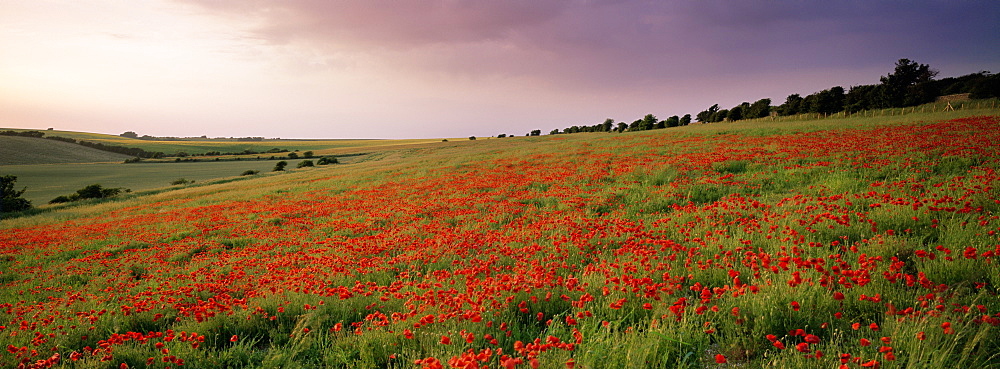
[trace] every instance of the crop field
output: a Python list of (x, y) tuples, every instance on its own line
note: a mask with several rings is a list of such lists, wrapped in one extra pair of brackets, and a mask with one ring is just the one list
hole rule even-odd
[[(26, 188), (24, 198), (32, 201), (36, 206), (44, 204), (58, 196), (70, 194), (81, 188), (93, 184), (100, 184), (105, 187), (126, 188), (136, 191), (144, 191), (168, 187), (174, 180), (185, 179), (196, 183), (222, 178), (235, 177), (248, 170), (255, 170), (263, 174), (268, 174), (279, 160), (242, 160), (238, 161), (161, 163), (140, 163), (136, 164), (110, 163), (61, 164), (41, 165), (20, 165), (0, 166), (0, 173), (18, 176), (16, 185), (20, 188)], [(290, 164), (286, 170), (292, 170), (301, 160), (286, 160)]]
[[(169, 154), (184, 152), (194, 155), (212, 151), (236, 153), (248, 150), (258, 152), (262, 152), (275, 148), (293, 151), (308, 151), (346, 149), (365, 147), (377, 147), (386, 146), (393, 147), (440, 142), (440, 139), (332, 139), (328, 140), (318, 139), (266, 139), (262, 141), (239, 141), (235, 139), (210, 139), (188, 138), (177, 140), (148, 140), (129, 138), (111, 135), (91, 133), (54, 130), (36, 130), (48, 136), (56, 136), (101, 143), (109, 145), (138, 148), (152, 152), (163, 152)], [(28, 129), (20, 129), (0, 128), (0, 130), (31, 131)]]
[(0, 167), (7, 165), (68, 163), (115, 162), (122, 162), (131, 157), (124, 155), (102, 151), (70, 143), (35, 138), (23, 137), (0, 136)]
[(981, 115), (963, 113), (803, 122), (704, 125), (630, 133), (583, 133), (417, 147), (360, 163), (336, 165), (82, 205), (2, 221), (0, 230), (0, 367), (69, 368), (314, 368), (1000, 368), (1000, 190), (1000, 114), (993, 110)]

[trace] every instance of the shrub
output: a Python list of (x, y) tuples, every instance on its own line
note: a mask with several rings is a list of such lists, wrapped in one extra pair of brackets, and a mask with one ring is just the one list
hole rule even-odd
[(272, 171), (283, 171), (285, 167), (286, 167), (288, 163), (285, 161), (279, 161), (274, 167)]
[(245, 171), (241, 174), (242, 176), (255, 175), (259, 173), (259, 171), (255, 170), (249, 170)]
[(171, 185), (183, 185), (191, 183), (195, 183), (194, 182), (193, 180), (186, 180), (185, 178), (181, 178), (171, 182)]
[(104, 188), (99, 184), (93, 184), (76, 191), (79, 199), (106, 198), (115, 196), (123, 192), (130, 192), (130, 190), (122, 188)]
[(73, 201), (73, 199), (69, 196), (61, 195), (49, 201), (49, 204), (64, 203)]
[(76, 193), (66, 196), (59, 196), (49, 201), (50, 204), (55, 203), (60, 203), (69, 202), (87, 199), (101, 199), (116, 196), (123, 192), (131, 192), (131, 190), (126, 188), (104, 188), (99, 184), (92, 184), (76, 191)]
[(314, 156), (314, 155), (313, 151), (307, 151), (303, 153), (303, 157), (306, 158), (313, 158)]
[(303, 160), (297, 164), (297, 168), (309, 167), (313, 167), (314, 165), (313, 161), (311, 160)]
[(290, 159), (296, 159), (300, 156), (297, 153), (293, 152), (290, 153), (286, 156)]
[(13, 212), (26, 210), (32, 207), (30, 201), (21, 197), (26, 190), (26, 188), (19, 191), (14, 189), (14, 184), (16, 181), (17, 177), (12, 175), (7, 175), (3, 176), (0, 176), (0, 213)]
[(448, 140), (446, 139), (442, 139), (442, 142), (448, 142)]
[(134, 158), (127, 159), (123, 162), (127, 164), (130, 163), (136, 163), (141, 162), (142, 159), (139, 157), (132, 157)]
[(469, 140), (476, 140), (476, 137), (475, 136), (471, 136), (470, 135)]
[(335, 157), (322, 157), (318, 160), (317, 165), (337, 164), (339, 163), (338, 159)]

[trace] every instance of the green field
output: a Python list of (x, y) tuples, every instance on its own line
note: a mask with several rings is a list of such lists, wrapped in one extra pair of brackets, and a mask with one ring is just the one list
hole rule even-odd
[(113, 162), (121, 162), (130, 158), (129, 156), (98, 150), (66, 142), (36, 138), (9, 136), (0, 136), (0, 165), (39, 164), (74, 163)]
[[(22, 165), (0, 166), (0, 174), (11, 174), (18, 177), (17, 184), (19, 188), (28, 187), (23, 197), (32, 201), (33, 205), (41, 205), (58, 196), (71, 194), (77, 190), (91, 184), (100, 184), (104, 187), (121, 187), (139, 191), (170, 187), (170, 183), (178, 179), (192, 180), (196, 183), (214, 179), (238, 176), (248, 170), (256, 170), (264, 174), (271, 172), (277, 160), (266, 160), (256, 161), (246, 160), (240, 161), (202, 162), (196, 163), (144, 163), (134, 164), (108, 163), (45, 165)], [(300, 160), (286, 160), (289, 164), (286, 170), (293, 170)]]
[[(235, 153), (247, 150), (258, 152), (263, 152), (274, 148), (291, 151), (315, 151), (323, 153), (335, 151), (339, 149), (353, 149), (363, 147), (393, 147), (440, 142), (442, 139), (266, 139), (262, 141), (239, 141), (235, 139), (212, 139), (186, 138), (179, 140), (151, 140), (135, 139), (111, 135), (91, 133), (54, 130), (34, 130), (45, 133), (45, 136), (56, 136), (96, 142), (111, 145), (142, 149), (151, 152), (161, 152), (171, 155), (178, 152), (184, 152), (192, 155), (196, 155), (214, 151)], [(0, 130), (29, 131), (34, 129), (22, 129), (0, 128)]]

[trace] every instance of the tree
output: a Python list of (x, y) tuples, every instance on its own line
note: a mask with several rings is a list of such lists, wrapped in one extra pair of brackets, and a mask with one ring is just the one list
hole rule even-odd
[[(680, 119), (679, 117), (675, 115), (668, 118), (665, 122), (665, 126), (669, 128), (674, 127), (676, 127), (680, 125)], [(690, 117), (689, 114), (688, 117)]]
[(829, 89), (807, 96), (806, 100), (808, 109), (807, 111), (811, 113), (830, 114), (844, 110), (845, 94), (843, 87), (836, 86)]
[(690, 124), (692, 120), (692, 118), (691, 114), (685, 114), (684, 116), (680, 118), (679, 123), (681, 126), (685, 126)]
[(654, 129), (658, 122), (658, 119), (652, 114), (646, 114), (641, 120), (639, 124), (639, 130), (649, 130)]
[(536, 130), (532, 130), (529, 134), (531, 136), (540, 136), (541, 132), (541, 130), (537, 129)]
[(925, 92), (922, 87), (916, 87), (919, 85), (931, 82), (938, 72), (931, 69), (927, 64), (919, 64), (906, 58), (897, 60), (893, 73), (879, 78), (882, 86), (879, 107), (886, 108), (914, 105), (920, 103), (927, 98)]
[(744, 112), (744, 117), (747, 119), (753, 119), (766, 117), (770, 115), (771, 105), (771, 99), (767, 98), (758, 100), (750, 105), (746, 112)]
[(99, 184), (93, 184), (76, 191), (75, 198), (74, 200), (91, 199), (98, 199), (112, 197), (121, 193), (125, 189), (119, 188), (104, 188)]
[(314, 164), (312, 160), (303, 160), (297, 164), (297, 168), (310, 167), (314, 167)]
[(337, 158), (335, 157), (322, 157), (318, 160), (317, 165), (337, 164), (338, 162)]
[(313, 158), (314, 156), (314, 152), (312, 151), (307, 151), (303, 153), (303, 157), (306, 158)]
[(290, 159), (296, 159), (300, 156), (297, 153), (293, 152), (290, 153), (286, 156)]
[(620, 133), (625, 131), (628, 127), (628, 126), (626, 123), (622, 122), (618, 122), (616, 131)]
[(743, 105), (739, 105), (730, 109), (726, 117), (729, 121), (735, 121), (742, 120), (743, 118)]
[(786, 116), (794, 115), (802, 113), (803, 111), (802, 107), (804, 100), (799, 94), (792, 94), (787, 97), (785, 102), (777, 108), (779, 115)]
[(19, 191), (13, 187), (18, 177), (11, 175), (6, 175), (4, 176), (0, 176), (0, 214), (5, 213), (21, 211), (30, 209), (32, 206), (30, 201), (21, 197), (26, 190), (26, 188)]
[(128, 131), (121, 134), (119, 135), (122, 137), (135, 139), (139, 137), (137, 133), (132, 131)]
[(989, 75), (989, 72), (983, 72), (986, 76), (972, 86), (970, 93), (970, 97), (976, 99), (981, 99), (995, 97), (1000, 97), (1000, 75), (996, 74)]
[(614, 119), (610, 118), (608, 118), (601, 124), (603, 132), (610, 132), (615, 124)]
[(274, 167), (272, 170), (273, 171), (284, 171), (284, 169), (287, 165), (288, 163), (285, 161), (279, 161)]
[(705, 123), (714, 122), (714, 118), (719, 110), (718, 104), (711, 105), (711, 107), (704, 111), (700, 112), (696, 115), (696, 119), (700, 122)]

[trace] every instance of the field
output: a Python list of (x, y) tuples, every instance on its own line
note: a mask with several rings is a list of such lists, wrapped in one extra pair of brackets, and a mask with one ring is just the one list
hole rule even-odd
[(487, 140), (382, 151), (362, 161), (51, 209), (45, 213), (4, 220), (0, 226), (0, 367), (116, 368), (295, 367), (368, 368), (1000, 368), (1000, 274), (996, 265), (1000, 252), (1000, 111), (969, 111), (797, 122), (723, 123), (630, 133), (594, 133)]
[[(410, 145), (440, 142), (440, 139), (332, 139), (328, 140), (296, 139), (266, 139), (262, 141), (239, 141), (235, 139), (209, 139), (189, 138), (168, 141), (136, 139), (110, 135), (93, 133), (37, 129), (47, 137), (56, 136), (101, 143), (109, 145), (139, 148), (151, 152), (162, 152), (168, 154), (183, 152), (194, 155), (212, 151), (236, 153), (247, 150), (262, 152), (275, 148), (291, 151), (302, 151), (335, 152), (339, 149), (346, 149), (378, 147), (404, 147)], [(28, 131), (30, 129), (20, 129), (0, 128), (0, 130)]]
[[(44, 165), (14, 165), (0, 167), (0, 173), (18, 176), (17, 188), (28, 188), (23, 197), (30, 200), (35, 205), (41, 205), (58, 196), (72, 194), (77, 190), (92, 184), (100, 184), (105, 187), (119, 187), (137, 191), (159, 190), (169, 186), (174, 180), (185, 179), (197, 183), (216, 180), (225, 180), (239, 176), (247, 170), (256, 170), (266, 176), (279, 160), (242, 160), (238, 161), (122, 164), (121, 162), (115, 163), (62, 164)], [(301, 159), (299, 160), (284, 160), (290, 164), (286, 170), (293, 170)], [(52, 178), (61, 178), (53, 182)]]
[(9, 165), (72, 163), (113, 162), (122, 162), (130, 157), (123, 155), (102, 151), (70, 143), (35, 138), (23, 137), (0, 136), (0, 167)]

